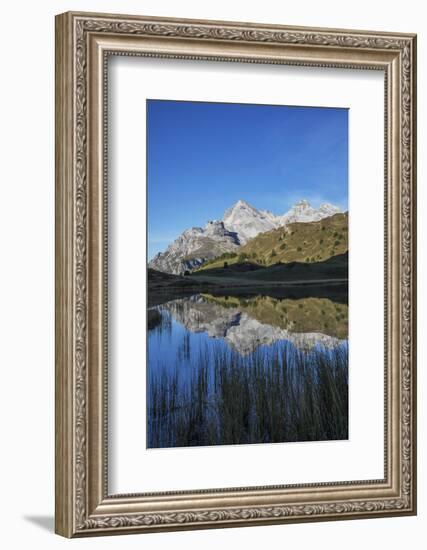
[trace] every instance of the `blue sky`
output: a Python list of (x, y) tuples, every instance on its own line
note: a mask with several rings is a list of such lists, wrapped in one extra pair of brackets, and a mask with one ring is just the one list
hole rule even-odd
[(208, 220), (222, 218), (224, 211), (240, 199), (244, 199), (258, 209), (269, 209), (275, 214), (283, 214), (297, 201), (305, 197), (316, 208), (321, 202), (329, 202), (344, 209), (348, 208), (348, 109), (171, 101), (147, 100), (148, 256), (152, 258), (157, 252), (162, 251), (185, 229), (195, 226), (204, 226)]

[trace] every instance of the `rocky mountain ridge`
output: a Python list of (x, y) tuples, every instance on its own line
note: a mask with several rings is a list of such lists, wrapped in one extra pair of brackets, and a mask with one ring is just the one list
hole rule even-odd
[(163, 272), (175, 274), (182, 274), (186, 271), (199, 267), (206, 262), (228, 252), (232, 253), (258, 235), (296, 222), (309, 222), (321, 220), (342, 211), (339, 208), (327, 203), (323, 204), (317, 209), (313, 208), (307, 200), (301, 200), (282, 216), (277, 216), (269, 211), (256, 209), (244, 200), (239, 200), (230, 208), (225, 211), (223, 219), (210, 221), (203, 227), (194, 227), (186, 230), (171, 243), (165, 251), (157, 254), (149, 263), (149, 267)]

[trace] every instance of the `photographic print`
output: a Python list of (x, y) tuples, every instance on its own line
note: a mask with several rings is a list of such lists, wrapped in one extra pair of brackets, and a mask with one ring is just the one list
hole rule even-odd
[(348, 270), (349, 253), (348, 224), (348, 110), (340, 108), (219, 103), (147, 99), (147, 419), (147, 448), (157, 448), (343, 440), (348, 439)]

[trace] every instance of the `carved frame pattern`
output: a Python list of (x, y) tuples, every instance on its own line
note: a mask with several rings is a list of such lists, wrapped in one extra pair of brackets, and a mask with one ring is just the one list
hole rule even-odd
[[(415, 37), (411, 35), (275, 27), (223, 22), (169, 20), (92, 14), (67, 13), (57, 17), (57, 368), (56, 406), (57, 444), (56, 531), (65, 536), (71, 536), (238, 525), (407, 514), (415, 514), (415, 201)], [(376, 68), (376, 62), (355, 63), (354, 51), (390, 53), (389, 62), (383, 64), (387, 79), (393, 80), (392, 92), (398, 95), (399, 143), (393, 144), (399, 152), (399, 181), (392, 182), (400, 201), (399, 224), (394, 233), (400, 237), (391, 244), (398, 249), (400, 306), (392, 312), (394, 325), (398, 327), (400, 340), (399, 377), (399, 455), (393, 458), (399, 463), (398, 490), (393, 496), (322, 500), (275, 505), (227, 506), (203, 509), (167, 509), (141, 512), (133, 503), (132, 495), (119, 497), (120, 503), (127, 499), (125, 513), (107, 507), (116, 499), (105, 494), (105, 483), (102, 490), (103, 498), (98, 508), (93, 509), (91, 493), (91, 475), (88, 444), (90, 439), (88, 361), (88, 319), (91, 297), (88, 291), (88, 244), (90, 236), (88, 189), (88, 162), (91, 143), (88, 128), (90, 38), (104, 35), (118, 39), (122, 37), (188, 40), (198, 43), (215, 41), (218, 50), (216, 55), (205, 57), (214, 60), (231, 60), (221, 54), (221, 43), (264, 44), (298, 46), (294, 59), (234, 57), (232, 61), (290, 63), (303, 65), (358, 68), (365, 66)], [(328, 49), (348, 54), (348, 58), (334, 63), (320, 54)], [(200, 54), (157, 53), (147, 55), (203, 59)], [(309, 60), (297, 55), (305, 48), (318, 56)], [(117, 55), (135, 55), (124, 46), (113, 51)]]

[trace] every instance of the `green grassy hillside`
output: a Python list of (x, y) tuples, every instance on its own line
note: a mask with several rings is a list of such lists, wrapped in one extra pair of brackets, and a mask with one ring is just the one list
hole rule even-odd
[(283, 228), (279, 228), (259, 235), (240, 248), (234, 253), (227, 253), (213, 260), (206, 262), (198, 271), (229, 266), (246, 262), (263, 266), (271, 266), (278, 263), (303, 262), (308, 263), (321, 262), (335, 256), (343, 254), (348, 251), (348, 213), (335, 215), (316, 222), (290, 224)]
[(227, 267), (211, 267), (191, 273), (190, 279), (197, 280), (202, 280), (209, 279), (213, 281), (216, 279), (220, 280), (253, 282), (288, 282), (326, 280), (343, 280), (348, 278), (348, 252), (332, 257), (326, 260), (317, 262), (300, 262), (278, 263), (267, 267), (246, 262), (239, 264), (230, 263)]

